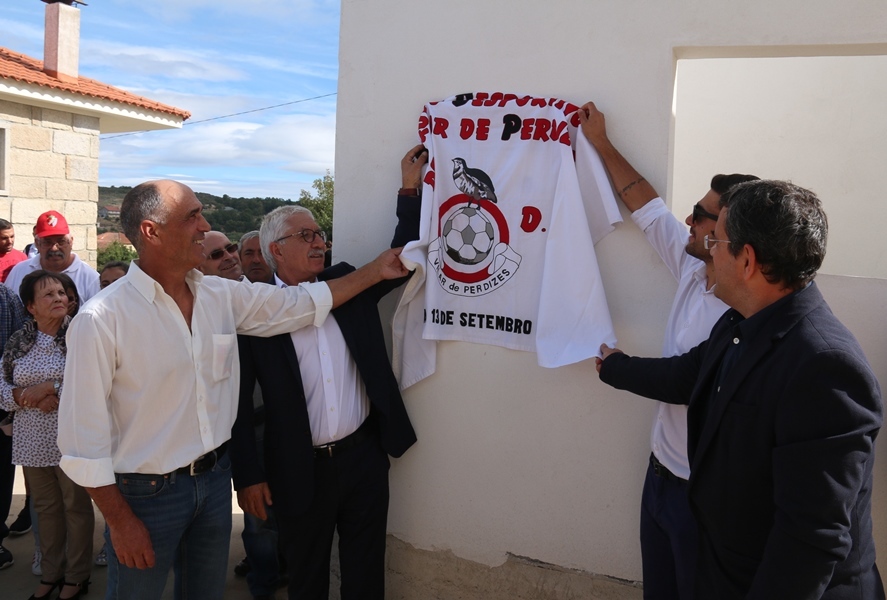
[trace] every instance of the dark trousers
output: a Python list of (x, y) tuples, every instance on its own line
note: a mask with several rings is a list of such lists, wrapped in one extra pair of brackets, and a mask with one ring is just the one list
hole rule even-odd
[(687, 482), (667, 472), (657, 475), (651, 462), (647, 470), (642, 499), (640, 530), (643, 572), (643, 591), (645, 600), (691, 600), (695, 598), (694, 589), (699, 541), (696, 522), (691, 512), (687, 492)]
[[(0, 543), (9, 534), (9, 530), (5, 522), (9, 514), (14, 485), (15, 471), (15, 466), (12, 462), (12, 438), (0, 432), (0, 518)], [(1, 419), (5, 417), (6, 412), (0, 411)]]
[(275, 509), (290, 580), (288, 591), (290, 600), (326, 600), (329, 594), (330, 558), (334, 532), (338, 529), (342, 600), (384, 600), (385, 552), (389, 496), (388, 481), (389, 460), (378, 439), (376, 434), (338, 456), (314, 459), (315, 493), (309, 508), (304, 514), (294, 515), (288, 513), (285, 506), (275, 503)]

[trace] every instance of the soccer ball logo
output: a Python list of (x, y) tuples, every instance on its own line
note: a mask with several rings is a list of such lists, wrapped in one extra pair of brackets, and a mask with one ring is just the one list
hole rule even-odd
[(475, 265), (485, 260), (493, 249), (494, 241), (494, 227), (485, 215), (478, 209), (470, 206), (464, 206), (453, 213), (446, 221), (442, 229), (441, 236), (446, 253), (452, 259), (458, 263), (466, 265)]

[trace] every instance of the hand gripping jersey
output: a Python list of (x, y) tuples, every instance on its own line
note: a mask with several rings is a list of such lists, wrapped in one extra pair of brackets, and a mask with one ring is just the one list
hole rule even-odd
[(462, 94), (426, 105), (419, 119), (419, 137), (430, 153), (423, 186), (420, 238), (406, 246), (401, 256), (408, 267), (418, 270), (407, 284), (394, 317), (394, 368), (403, 389), (434, 373), (437, 340), (458, 340), (537, 352), (539, 366), (558, 367), (598, 356), (600, 343), (616, 343), (593, 245), (622, 220), (601, 160), (581, 131), (577, 136), (578, 107), (562, 100), (498, 93)]

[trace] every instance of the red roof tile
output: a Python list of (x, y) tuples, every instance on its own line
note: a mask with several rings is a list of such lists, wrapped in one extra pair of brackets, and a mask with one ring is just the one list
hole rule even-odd
[(155, 111), (171, 114), (186, 119), (191, 116), (189, 112), (172, 106), (167, 105), (145, 98), (86, 77), (80, 77), (72, 82), (65, 82), (46, 74), (43, 70), (43, 62), (25, 55), (0, 47), (0, 78), (11, 79), (29, 84), (33, 84), (58, 90), (127, 104)]
[(97, 236), (97, 249), (103, 249), (111, 244), (115, 241), (127, 246), (131, 246), (132, 244), (130, 240), (122, 233), (116, 232), (106, 232)]

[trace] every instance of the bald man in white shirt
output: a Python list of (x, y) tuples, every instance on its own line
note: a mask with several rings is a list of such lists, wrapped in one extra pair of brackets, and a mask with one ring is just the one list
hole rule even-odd
[(204, 237), (210, 229), (194, 191), (181, 183), (167, 180), (144, 183), (132, 189), (123, 200), (120, 222), (141, 256), (120, 281), (102, 291), (79, 314), (69, 331), (65, 386), (60, 412), (59, 446), (63, 456), (61, 466), (74, 481), (87, 488), (108, 523), (109, 563), (107, 598), (161, 598), (170, 567), (176, 573), (176, 597), (223, 598), (231, 523), (230, 461), (226, 446), (236, 414), (239, 374), (236, 333), (268, 336), (322, 323), (331, 309), (382, 280), (406, 276), (395, 248), (346, 278), (281, 289), (202, 275), (196, 268), (205, 260)]

